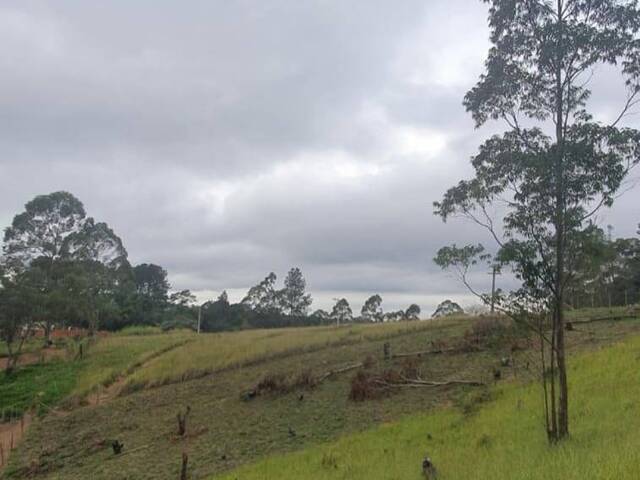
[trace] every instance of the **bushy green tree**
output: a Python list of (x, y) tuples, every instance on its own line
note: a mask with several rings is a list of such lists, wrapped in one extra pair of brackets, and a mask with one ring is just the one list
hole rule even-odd
[(306, 293), (306, 282), (300, 268), (296, 267), (291, 269), (288, 273), (284, 283), (284, 289), (279, 292), (279, 297), (284, 313), (293, 316), (301, 317), (306, 315), (309, 308), (312, 303), (312, 299), (310, 294)]
[(361, 316), (367, 321), (374, 322), (378, 322), (382, 321), (383, 317), (383, 311), (381, 306), (382, 302), (382, 298), (379, 294), (375, 294), (368, 298), (363, 305), (361, 309)]
[(332, 310), (331, 315), (332, 320), (339, 326), (345, 323), (353, 321), (353, 313), (351, 308), (348, 302), (345, 298), (342, 298), (337, 300)]

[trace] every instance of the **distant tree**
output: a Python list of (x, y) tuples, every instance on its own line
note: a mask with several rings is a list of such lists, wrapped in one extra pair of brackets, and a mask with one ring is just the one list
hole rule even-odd
[(405, 318), (409, 320), (419, 320), (419, 318), (421, 311), (420, 307), (416, 304), (411, 304), (407, 309), (405, 312)]
[(78, 290), (78, 301), (83, 307), (87, 324), (88, 331), (91, 336), (95, 334), (99, 328), (103, 318), (117, 311), (117, 306), (115, 302), (115, 292), (118, 287), (119, 278), (118, 271), (98, 261), (87, 260), (82, 262), (74, 262), (71, 267), (76, 269), (79, 281), (77, 282)]
[[(495, 135), (485, 142), (472, 162), (476, 177), (450, 188), (435, 209), (444, 220), (462, 214), (487, 229), (498, 245), (499, 262), (511, 265), (523, 285), (520, 289), (500, 298), (498, 307), (516, 320), (535, 326), (540, 315), (551, 314), (552, 332), (541, 336), (547, 343), (551, 374), (543, 376), (545, 416), (548, 438), (552, 443), (569, 435), (569, 404), (564, 333), (566, 296), (579, 236), (585, 222), (604, 206), (611, 206), (627, 173), (640, 159), (640, 131), (618, 127), (618, 123), (635, 103), (640, 90), (640, 12), (635, 1), (607, 0), (569, 0), (543, 1), (489, 0), (490, 49), (480, 81), (465, 96), (464, 104), (479, 126), (490, 120), (503, 120), (509, 130), (502, 135)], [(620, 114), (608, 126), (595, 121), (587, 110), (590, 80), (598, 65), (617, 65), (626, 80), (627, 100)], [(493, 218), (491, 206), (500, 204), (501, 219)]]
[(168, 292), (170, 288), (166, 270), (158, 265), (145, 263), (133, 267), (133, 274), (137, 296), (137, 310), (138, 322), (145, 324), (158, 324), (162, 322), (163, 316), (168, 303)]
[(280, 311), (280, 302), (275, 288), (275, 284), (277, 277), (275, 273), (271, 272), (267, 277), (257, 285), (251, 288), (241, 302), (253, 310), (265, 312)]
[[(49, 336), (53, 325), (64, 311), (73, 309), (70, 304), (80, 300), (68, 295), (70, 286), (64, 276), (70, 273), (70, 264), (87, 265), (98, 263), (109, 269), (109, 276), (119, 270), (121, 275), (126, 275), (126, 271), (130, 268), (122, 242), (105, 223), (96, 223), (91, 217), (87, 218), (83, 204), (69, 192), (55, 192), (51, 194), (37, 196), (25, 205), (25, 211), (15, 216), (10, 227), (5, 230), (2, 262), (9, 271), (15, 273), (28, 269), (37, 261), (39, 270), (44, 274), (42, 293), (49, 311), (43, 312), (41, 321), (45, 330), (45, 342), (49, 342)], [(105, 275), (95, 276), (95, 268), (85, 269), (85, 273), (89, 276), (84, 281), (95, 280)], [(77, 269), (73, 273), (75, 279), (79, 273)], [(99, 286), (94, 286), (93, 290), (99, 289)]]
[(227, 291), (226, 290), (222, 290), (224, 291), (218, 296), (217, 300), (220, 302), (222, 302), (228, 305), (229, 304)]
[(285, 313), (294, 316), (305, 316), (312, 302), (310, 294), (305, 293), (306, 286), (306, 282), (300, 269), (296, 267), (291, 269), (288, 273), (285, 279), (285, 285), (279, 296)]
[(436, 318), (454, 315), (464, 314), (464, 310), (457, 303), (447, 299), (438, 305), (436, 309), (432, 315), (432, 318)]
[(69, 260), (88, 261), (95, 261), (100, 263), (110, 269), (115, 270), (126, 268), (130, 268), (128, 260), (128, 255), (122, 241), (106, 223), (102, 222), (96, 223), (93, 218), (87, 218), (78, 232), (68, 237), (63, 249), (63, 257)]
[(312, 319), (315, 319), (317, 324), (328, 324), (331, 320), (331, 316), (329, 313), (322, 309), (318, 309), (313, 312), (310, 316)]
[(166, 270), (159, 265), (143, 263), (134, 267), (133, 271), (136, 289), (139, 294), (152, 299), (157, 302), (166, 302), (168, 299), (168, 293), (170, 286)]
[(25, 205), (25, 211), (15, 216), (10, 227), (5, 230), (3, 250), (3, 260), (9, 269), (24, 269), (34, 260), (41, 257), (47, 259), (50, 266), (56, 260), (61, 258), (68, 249), (67, 244), (69, 237), (79, 233), (83, 229), (86, 217), (84, 207), (80, 201), (68, 192), (57, 192), (47, 195), (39, 195)]
[(403, 321), (407, 319), (406, 316), (405, 311), (401, 310), (397, 310), (399, 311), (393, 311), (385, 313), (384, 316), (383, 320), (386, 322), (392, 322)]
[(353, 317), (352, 310), (348, 302), (345, 298), (337, 300), (337, 301), (332, 310), (331, 315), (331, 319), (339, 326), (344, 323), (352, 321)]
[(382, 299), (379, 294), (375, 294), (367, 299), (363, 305), (361, 311), (361, 316), (366, 320), (372, 322), (378, 322), (382, 321), (383, 317), (383, 313), (381, 305)]
[(185, 307), (189, 307), (196, 303), (196, 297), (192, 294), (190, 290), (187, 289), (176, 292), (171, 293), (169, 296), (169, 303), (176, 306)]

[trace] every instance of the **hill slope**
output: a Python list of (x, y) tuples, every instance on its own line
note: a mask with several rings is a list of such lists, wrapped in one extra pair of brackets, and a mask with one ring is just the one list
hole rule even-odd
[(570, 363), (572, 419), (571, 439), (556, 447), (549, 446), (544, 435), (540, 388), (536, 385), (510, 384), (494, 389), (496, 399), (474, 413), (466, 415), (458, 409), (448, 409), (404, 419), (399, 422), (362, 433), (344, 437), (336, 442), (308, 449), (298, 453), (270, 458), (252, 466), (241, 469), (221, 478), (226, 480), (281, 479), (421, 479), (421, 462), (427, 452), (437, 468), (441, 479), (586, 479), (637, 479), (640, 458), (640, 337), (635, 337), (617, 345), (572, 357)]
[[(202, 336), (172, 350), (155, 349), (128, 360), (117, 383), (136, 387), (121, 390), (119, 395), (106, 394), (100, 404), (53, 412), (30, 426), (24, 441), (12, 455), (4, 473), (6, 478), (67, 479), (178, 479), (182, 453), (188, 451), (190, 479), (208, 478), (266, 458), (334, 442), (340, 438), (449, 404), (466, 413), (483, 407), (494, 387), (462, 387), (402, 389), (362, 403), (348, 400), (354, 371), (333, 375), (314, 388), (294, 388), (259, 395), (247, 402), (240, 399), (243, 393), (270, 378), (296, 379), (308, 374), (318, 377), (334, 369), (366, 361), (371, 372), (417, 368), (423, 378), (431, 380), (467, 379), (493, 383), (492, 371), (519, 341), (510, 334), (498, 342), (493, 337), (479, 337), (471, 319), (448, 319), (436, 322), (415, 322), (402, 325), (379, 325), (316, 329), (294, 329)], [(602, 321), (578, 327), (569, 336), (570, 351), (579, 351), (617, 342), (629, 335), (640, 333), (640, 321)], [(406, 473), (411, 476), (427, 448), (438, 465), (447, 466), (444, 455), (418, 439), (425, 431), (417, 425), (415, 437), (402, 437), (397, 458), (406, 464)], [(514, 377), (527, 382), (535, 380), (535, 369), (525, 370), (525, 362), (535, 361), (535, 350), (524, 350), (513, 353), (516, 367), (503, 368), (503, 378), (510, 382)], [(393, 353), (443, 349), (443, 353), (419, 357), (408, 364), (405, 358), (383, 360), (383, 345), (389, 341)], [(264, 465), (240, 474), (256, 478), (281, 478), (284, 473)], [(186, 436), (178, 436), (176, 415), (190, 405)], [(538, 415), (534, 389), (518, 415)], [(346, 458), (335, 460), (329, 454), (325, 464), (338, 464), (337, 473), (344, 474), (351, 461)], [(144, 343), (176, 345), (176, 339), (153, 334)], [(217, 348), (222, 340), (232, 346), (237, 341), (233, 358)], [(124, 443), (123, 453), (114, 456), (110, 443), (116, 439)], [(482, 443), (496, 444), (496, 432), (488, 430)], [(506, 425), (510, 417), (497, 410), (497, 422)], [(349, 471), (358, 476), (361, 467), (355, 459)], [(542, 429), (536, 424), (531, 435), (542, 440)], [(393, 438), (381, 437), (380, 442), (394, 446)], [(90, 351), (87, 362), (94, 363), (90, 355), (101, 352), (100, 348)], [(164, 367), (169, 359), (175, 359), (168, 373)], [(470, 415), (457, 419), (462, 428)], [(438, 413), (452, 416), (449, 424), (461, 413)], [(310, 478), (325, 470), (309, 470)], [(451, 348), (471, 342), (471, 348)]]

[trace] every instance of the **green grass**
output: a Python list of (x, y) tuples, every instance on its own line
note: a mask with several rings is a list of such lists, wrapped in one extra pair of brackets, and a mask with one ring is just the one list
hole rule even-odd
[(25, 366), (11, 374), (0, 374), (0, 421), (7, 420), (21, 416), (24, 412), (33, 408), (40, 413), (46, 411), (48, 407), (53, 406), (69, 394), (75, 385), (77, 375), (82, 365), (76, 362), (66, 362), (58, 360), (48, 363)]
[[(19, 367), (10, 375), (0, 372), (0, 419), (7, 419), (20, 416), (27, 410), (34, 408), (39, 412), (57, 405), (63, 400), (82, 400), (91, 392), (116, 380), (119, 376), (130, 372), (149, 359), (189, 340), (193, 336), (180, 332), (171, 334), (151, 335), (112, 336), (100, 339), (95, 344), (82, 343), (85, 352), (83, 360), (73, 360), (74, 355), (68, 355), (67, 360), (58, 360)], [(59, 347), (77, 350), (78, 345), (72, 342), (65, 345), (63, 341)]]
[[(517, 448), (530, 449), (539, 461), (547, 461), (545, 440), (539, 417), (537, 389), (516, 413), (517, 401), (510, 400), (510, 409), (499, 406), (515, 387), (508, 386), (516, 371), (503, 371), (505, 386), (495, 396), (484, 395), (485, 389), (456, 387), (445, 389), (408, 389), (374, 400), (359, 403), (348, 400), (352, 372), (334, 376), (314, 389), (262, 396), (246, 403), (239, 396), (269, 374), (293, 376), (310, 369), (315, 375), (371, 357), (374, 371), (401, 367), (405, 359), (383, 360), (383, 344), (390, 341), (393, 353), (430, 349), (432, 340), (453, 347), (470, 324), (468, 319), (448, 319), (432, 323), (424, 322), (317, 329), (308, 328), (235, 333), (222, 337), (229, 343), (249, 350), (237, 357), (243, 368), (225, 368), (212, 375), (137, 391), (125, 396), (112, 396), (113, 389), (105, 393), (106, 400), (33, 422), (18, 449), (13, 452), (4, 474), (6, 478), (64, 479), (68, 480), (129, 478), (153, 480), (178, 478), (182, 452), (188, 450), (190, 477), (203, 479), (233, 471), (226, 478), (306, 478), (302, 475), (284, 475), (280, 469), (291, 459), (293, 468), (317, 479), (335, 463), (343, 477), (333, 475), (326, 478), (363, 478), (362, 451), (350, 442), (361, 442), (369, 457), (383, 456), (385, 448), (407, 466), (381, 469), (378, 478), (419, 478), (421, 456), (428, 451), (444, 475), (440, 478), (467, 478), (447, 471), (451, 466), (469, 459), (478, 462), (478, 445), (497, 453), (513, 435), (501, 432), (502, 422), (513, 422), (513, 429), (523, 428), (527, 442), (538, 442), (541, 450), (531, 449), (532, 443), (520, 443)], [(510, 342), (480, 351), (434, 355), (418, 359), (423, 379), (443, 380), (455, 378), (491, 381), (493, 368), (500, 365), (500, 358), (510, 352)], [(601, 345), (611, 345), (640, 332), (640, 321), (605, 321), (584, 325), (566, 334), (571, 355), (599, 349)], [(203, 349), (215, 335), (191, 335), (189, 346), (169, 351), (133, 370), (140, 358), (157, 355), (158, 350), (146, 349), (141, 355), (128, 358), (131, 338), (165, 340), (175, 334), (101, 338), (100, 342), (113, 341), (107, 350), (120, 349), (119, 371), (138, 373), (166, 355)], [(517, 351), (518, 378), (536, 378), (535, 370), (524, 371), (525, 361), (536, 359), (535, 351)], [(176, 437), (176, 414), (191, 405), (187, 438)], [(266, 343), (278, 342), (285, 350), (246, 363)], [(496, 412), (494, 419), (470, 430), (470, 422), (483, 417), (495, 405), (505, 410)], [(234, 470), (269, 458), (276, 464), (269, 469)], [(115, 437), (125, 444), (125, 455), (114, 456), (109, 444)], [(578, 419), (572, 416), (574, 436), (578, 433)], [(396, 429), (394, 435), (382, 436), (387, 428)], [(207, 349), (215, 350), (221, 343), (212, 342)], [(540, 478), (539, 471), (533, 469), (530, 478)], [(206, 357), (225, 359), (212, 351)], [(296, 429), (296, 437), (289, 436), (288, 427)], [(580, 406), (573, 406), (572, 415), (578, 416)], [(307, 332), (321, 332), (320, 340)], [(432, 433), (434, 440), (427, 443), (427, 432)], [(309, 455), (308, 461), (302, 461), (298, 455)], [(454, 437), (454, 423), (461, 438)], [(441, 410), (448, 405), (457, 406), (452, 410)], [(477, 471), (487, 473), (485, 464)], [(247, 338), (259, 344), (253, 347)], [(292, 457), (281, 456), (296, 451)]]
[(429, 414), (415, 416), (362, 433), (346, 436), (334, 443), (313, 447), (297, 453), (273, 457), (218, 478), (226, 480), (277, 479), (421, 479), (421, 460), (427, 452), (439, 470), (439, 479), (556, 479), (560, 480), (605, 479), (637, 479), (640, 462), (640, 372), (639, 365), (640, 337), (635, 337), (618, 345), (570, 358), (571, 438), (555, 448), (546, 442), (541, 413), (541, 391), (537, 385), (509, 384), (495, 390), (496, 399), (469, 416), (458, 409), (445, 409)]
[(566, 315), (569, 320), (585, 320), (610, 317), (623, 316), (638, 312), (638, 306), (629, 306), (600, 307), (594, 308), (584, 308), (571, 310), (567, 310)]
[(160, 327), (154, 326), (132, 325), (133, 326), (128, 326), (114, 333), (111, 335), (118, 336), (146, 335), (152, 335), (164, 333)]
[(191, 378), (195, 378), (230, 367), (235, 367), (263, 361), (274, 357), (311, 351), (337, 345), (346, 345), (445, 327), (466, 325), (469, 320), (465, 318), (448, 318), (440, 320), (407, 322), (380, 324), (356, 324), (338, 328), (334, 326), (253, 330), (199, 335), (189, 344), (156, 358), (134, 373), (128, 380), (128, 389), (135, 390), (147, 386), (161, 385)]
[(74, 397), (83, 397), (101, 386), (107, 386), (115, 381), (120, 376), (131, 372), (136, 368), (158, 355), (187, 342), (194, 337), (191, 333), (178, 332), (168, 334), (150, 335), (112, 336), (101, 339), (87, 350), (86, 358), (82, 361), (83, 367), (79, 373), (75, 387), (72, 392)]

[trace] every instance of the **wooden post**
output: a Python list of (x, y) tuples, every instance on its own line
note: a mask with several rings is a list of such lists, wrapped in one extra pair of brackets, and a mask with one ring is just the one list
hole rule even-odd
[(491, 297), (490, 312), (493, 314), (495, 311), (495, 289), (496, 275), (500, 273), (500, 269), (498, 265), (494, 265), (492, 268), (492, 272), (490, 273), (492, 276), (492, 290)]
[(389, 342), (385, 342), (383, 346), (384, 357), (385, 361), (387, 361), (391, 359), (391, 347)]

